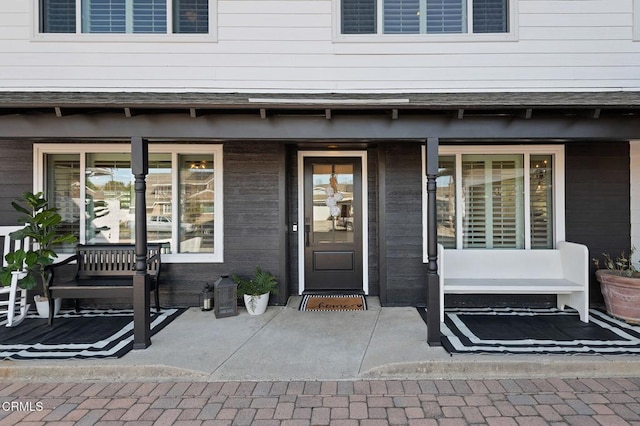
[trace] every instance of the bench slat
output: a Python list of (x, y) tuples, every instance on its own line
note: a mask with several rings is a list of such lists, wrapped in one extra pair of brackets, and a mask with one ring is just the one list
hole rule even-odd
[(445, 293), (475, 293), (480, 294), (484, 293), (525, 294), (546, 294), (569, 293), (582, 290), (583, 286), (578, 283), (567, 280), (559, 279), (445, 279)]

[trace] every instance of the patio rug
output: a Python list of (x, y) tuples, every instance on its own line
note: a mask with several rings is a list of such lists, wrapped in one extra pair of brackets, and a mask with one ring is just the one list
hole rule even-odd
[(357, 294), (305, 294), (298, 310), (305, 311), (359, 311), (366, 310), (367, 308), (365, 296)]
[[(82, 310), (77, 313), (73, 310), (60, 312), (56, 317), (52, 327), (48, 327), (48, 319), (39, 318), (35, 313), (30, 314), (17, 326), (9, 328), (5, 327), (6, 321), (0, 322), (0, 359), (72, 359), (121, 357), (133, 348), (133, 309), (125, 310)], [(155, 334), (180, 315), (185, 309), (164, 309), (159, 313), (151, 312), (151, 335)]]
[[(544, 309), (508, 308), (463, 308), (459, 309), (447, 309), (445, 315), (445, 323), (441, 326), (443, 347), (450, 353), (498, 353), (523, 354), (640, 354), (640, 326), (628, 324), (597, 310), (591, 309), (589, 323), (580, 322), (578, 311), (568, 308), (563, 311), (553, 308)], [(426, 312), (423, 307), (418, 309), (426, 323)]]

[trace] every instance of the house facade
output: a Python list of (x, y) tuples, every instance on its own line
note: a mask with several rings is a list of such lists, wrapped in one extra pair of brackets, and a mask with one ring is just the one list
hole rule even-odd
[[(142, 137), (149, 141), (149, 173), (146, 180), (147, 240), (165, 243), (163, 305), (196, 305), (202, 287), (226, 273), (250, 274), (256, 265), (274, 273), (280, 280), (280, 293), (271, 302), (284, 305), (289, 295), (328, 290), (355, 291), (377, 296), (386, 306), (413, 306), (426, 304), (426, 140), (437, 141), (439, 147), (437, 196), (438, 238), (447, 250), (525, 250), (548, 249), (565, 240), (585, 244), (593, 256), (640, 246), (640, 164), (640, 1), (396, 0), (148, 0), (19, 0), (0, 5), (0, 147), (0, 225), (16, 224), (10, 201), (25, 191), (43, 191), (59, 207), (66, 225), (83, 242), (129, 242), (135, 234), (135, 202), (131, 164), (131, 137)], [(551, 303), (552, 296), (451, 296), (449, 303)], [(592, 303), (602, 300), (592, 271)]]

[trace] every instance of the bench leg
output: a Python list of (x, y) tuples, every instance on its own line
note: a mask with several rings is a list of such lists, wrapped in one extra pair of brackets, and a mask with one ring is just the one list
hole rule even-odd
[(160, 313), (161, 308), (160, 307), (159, 296), (159, 292), (156, 284), (156, 288), (154, 291), (156, 310), (157, 313)]
[(569, 306), (575, 309), (579, 312), (581, 321), (585, 323), (589, 323), (589, 315), (588, 302), (586, 293), (582, 292), (576, 292), (569, 294), (557, 294), (557, 306), (560, 310), (564, 310), (565, 306)]

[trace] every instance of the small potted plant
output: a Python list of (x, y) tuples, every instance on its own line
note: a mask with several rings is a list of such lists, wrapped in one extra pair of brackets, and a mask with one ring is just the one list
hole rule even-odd
[[(0, 283), (3, 287), (11, 284), (11, 273), (15, 271), (22, 271), (21, 277), (18, 281), (18, 286), (28, 290), (34, 289), (38, 284), (42, 283), (44, 296), (34, 296), (38, 312), (41, 317), (48, 317), (49, 304), (46, 296), (51, 273), (46, 269), (58, 257), (54, 247), (61, 244), (73, 243), (77, 238), (71, 234), (59, 235), (59, 229), (62, 218), (57, 208), (49, 208), (48, 203), (42, 192), (37, 193), (25, 192), (20, 200), (11, 202), (12, 207), (18, 212), (22, 214), (18, 219), (19, 224), (24, 224), (24, 228), (10, 234), (11, 239), (20, 240), (26, 238), (30, 239), (31, 246), (16, 250), (6, 255), (7, 266), (0, 268)], [(59, 301), (56, 306), (59, 310)]]
[(242, 294), (247, 311), (251, 315), (260, 315), (265, 312), (269, 299), (270, 293), (277, 294), (278, 281), (270, 272), (264, 271), (257, 265), (253, 277), (246, 279), (234, 274), (231, 279), (238, 284), (238, 294)]
[(603, 253), (604, 262), (602, 270), (599, 259), (592, 259), (597, 269), (596, 276), (601, 285), (601, 289), (604, 299), (607, 313), (615, 317), (634, 324), (640, 323), (640, 274), (633, 264), (631, 259), (634, 250), (632, 248), (627, 257), (623, 251), (619, 257), (614, 259), (607, 253)]

